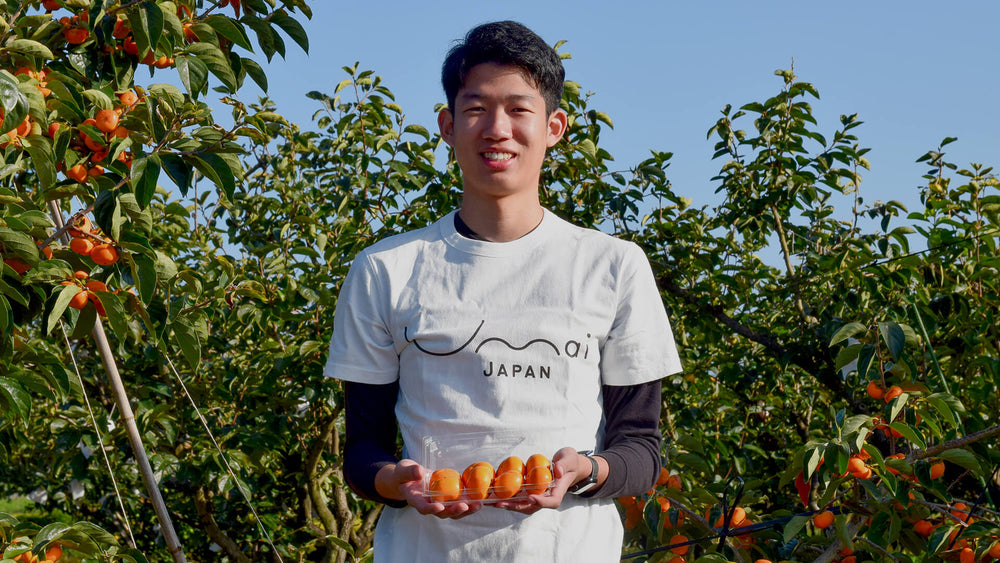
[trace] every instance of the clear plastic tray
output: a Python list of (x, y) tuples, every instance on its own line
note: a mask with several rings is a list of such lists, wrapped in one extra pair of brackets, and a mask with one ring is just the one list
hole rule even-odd
[[(423, 465), (428, 471), (424, 481), (424, 497), (446, 504), (471, 501), (491, 504), (506, 500), (526, 500), (532, 493), (543, 494), (551, 490), (554, 477), (550, 458), (554, 452), (540, 452), (528, 443), (525, 435), (514, 432), (484, 433), (475, 432), (455, 435), (444, 438), (424, 438), (423, 443)], [(490, 466), (494, 475), (486, 487), (482, 474), (477, 478), (462, 478), (471, 465), (484, 462)], [(537, 454), (544, 456), (544, 463), (534, 463), (545, 467), (550, 478), (547, 484), (539, 476), (544, 474), (544, 470), (530, 478), (525, 473), (524, 465)], [(502, 477), (496, 473), (505, 460), (512, 457), (518, 458), (522, 463), (519, 482), (513, 474)], [(452, 479), (458, 477), (457, 492), (454, 482), (432, 483), (437, 471), (451, 468), (455, 473), (444, 477)], [(504, 471), (511, 474), (517, 471)], [(528, 491), (534, 485), (534, 491)], [(458, 498), (451, 498), (457, 493)]]

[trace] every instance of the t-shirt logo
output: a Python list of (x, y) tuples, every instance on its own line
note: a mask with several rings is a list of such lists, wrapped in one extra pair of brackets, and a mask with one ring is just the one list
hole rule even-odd
[[(514, 343), (500, 336), (479, 336), (486, 321), (482, 320), (471, 336), (455, 349), (443, 351), (430, 350), (421, 345), (419, 334), (410, 338), (408, 327), (404, 327), (404, 337), (407, 342), (414, 345), (421, 353), (439, 357), (455, 355), (476, 342), (473, 353), (481, 357), (484, 366), (483, 377), (516, 377), (549, 379), (551, 375), (551, 365), (539, 361), (545, 357), (559, 357), (587, 359), (591, 348), (587, 341), (567, 340), (561, 347), (548, 338), (531, 338), (522, 344)], [(509, 361), (513, 356), (523, 356), (529, 362)], [(489, 357), (498, 353), (504, 355), (506, 362)], [(587, 339), (593, 338), (588, 332)]]

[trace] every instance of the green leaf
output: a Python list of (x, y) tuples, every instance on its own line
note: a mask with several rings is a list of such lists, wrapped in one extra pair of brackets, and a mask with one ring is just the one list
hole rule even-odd
[(197, 58), (183, 55), (178, 55), (175, 59), (175, 64), (181, 81), (189, 95), (196, 100), (200, 93), (207, 91), (208, 81), (208, 68), (206, 64)]
[(7, 71), (0, 71), (0, 102), (2, 106), (4, 114), (4, 118), (2, 124), (0, 124), (0, 135), (17, 127), (24, 119), (28, 115), (29, 109), (29, 103), (27, 98), (19, 87), (19, 81)]
[(893, 399), (889, 404), (889, 415), (888, 420), (895, 420), (906, 404), (909, 398), (909, 393), (902, 393), (902, 394)]
[(160, 171), (160, 159), (156, 154), (152, 154), (147, 157), (142, 158), (138, 158), (133, 161), (131, 172), (133, 181), (133, 191), (140, 207), (144, 208), (148, 206), (151, 201), (156, 189), (156, 186)]
[(287, 34), (308, 54), (309, 49), (309, 44), (307, 34), (299, 22), (288, 15), (284, 9), (280, 9), (275, 11), (269, 16), (271, 21), (282, 29)]
[(164, 20), (162, 11), (156, 3), (151, 1), (144, 1), (139, 6), (138, 10), (130, 11), (128, 17), (135, 41), (138, 48), (138, 54), (140, 58), (149, 51), (154, 51), (161, 38), (164, 25)]
[(31, 236), (23, 232), (6, 227), (0, 226), (0, 243), (8, 253), (13, 253), (20, 260), (32, 266), (38, 264), (38, 249)]
[(835, 333), (828, 345), (832, 346), (865, 330), (866, 330), (866, 326), (860, 323), (852, 322), (844, 326)]
[(231, 90), (235, 90), (237, 86), (237, 81), (232, 69), (228, 61), (222, 52), (217, 46), (210, 43), (202, 42), (192, 44), (187, 47), (186, 52), (196, 57), (205, 64), (209, 71), (219, 79), (225, 86)]
[(1, 278), (0, 279), (0, 293), (8, 297), (22, 306), (27, 307), (29, 303), (22, 293), (10, 285)]
[(3, 405), (3, 412), (10, 412), (20, 419), (26, 419), (30, 414), (31, 398), (27, 391), (13, 379), (6, 377), (0, 377), (0, 405)]
[(132, 275), (142, 303), (148, 305), (154, 295), (157, 281), (157, 277), (155, 263), (151, 258), (142, 254), (130, 254), (126, 255), (132, 263)]
[(95, 293), (104, 308), (109, 326), (119, 341), (125, 341), (128, 335), (128, 318), (121, 301), (117, 296), (112, 293), (103, 291), (96, 291)]
[(68, 307), (70, 301), (80, 292), (80, 288), (74, 284), (64, 286), (59, 294), (46, 323), (46, 334), (50, 334), (52, 330), (58, 322), (65, 311)]
[(43, 190), (46, 190), (58, 181), (55, 165), (55, 159), (49, 139), (41, 135), (31, 135), (26, 138), (28, 142), (25, 147), (31, 156), (32, 164)]
[(5, 45), (5, 49), (31, 57), (41, 58), (48, 60), (55, 58), (51, 50), (43, 44), (29, 39), (15, 39)]
[(866, 424), (870, 423), (872, 417), (865, 415), (854, 415), (847, 418), (844, 424), (842, 433), (846, 436), (853, 433)]
[(785, 526), (783, 532), (784, 544), (790, 542), (802, 529), (810, 520), (810, 516), (798, 515), (791, 518)]
[(214, 30), (234, 44), (239, 46), (253, 53), (253, 48), (248, 36), (242, 26), (237, 25), (232, 19), (226, 16), (218, 14), (214, 14), (205, 19), (204, 22), (211, 26)]
[(172, 327), (175, 341), (180, 348), (186, 360), (193, 370), (197, 372), (201, 357), (201, 345), (197, 336), (197, 332), (189, 321), (187, 317), (175, 319), (171, 326)]
[(211, 153), (201, 153), (201, 154), (185, 157), (186, 161), (192, 164), (207, 178), (220, 188), (229, 200), (232, 201), (235, 195), (235, 178), (233, 172), (228, 164), (218, 155)]
[(889, 424), (890, 428), (896, 431), (918, 448), (922, 449), (926, 449), (926, 444), (921, 436), (909, 425), (903, 422), (894, 422)]
[(268, 84), (266, 74), (257, 62), (247, 58), (243, 58), (242, 62), (244, 69), (254, 82), (265, 92), (267, 92)]
[(180, 156), (168, 153), (161, 155), (161, 162), (163, 169), (172, 182), (177, 186), (180, 191), (182, 196), (186, 196), (191, 184), (192, 178), (193, 167)]
[[(114, 109), (114, 104), (110, 97), (106, 95), (103, 91), (94, 89), (88, 89), (81, 94), (97, 109)], [(100, 136), (103, 138), (103, 131)]]
[(894, 360), (898, 361), (906, 341), (905, 333), (896, 322), (879, 322), (879, 327), (882, 337)]
[(978, 460), (975, 455), (967, 450), (954, 448), (940, 453), (937, 457), (944, 460), (954, 463), (972, 472), (977, 476), (983, 476), (982, 468)]

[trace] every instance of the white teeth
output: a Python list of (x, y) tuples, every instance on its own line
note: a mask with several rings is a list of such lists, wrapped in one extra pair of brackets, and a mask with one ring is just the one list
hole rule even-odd
[(485, 152), (483, 154), (486, 159), (496, 161), (505, 161), (510, 159), (514, 156), (510, 153), (498, 152)]

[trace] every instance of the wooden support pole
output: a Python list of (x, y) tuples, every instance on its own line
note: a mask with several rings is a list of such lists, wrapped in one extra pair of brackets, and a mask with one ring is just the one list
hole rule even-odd
[[(114, 393), (115, 402), (124, 422), (128, 438), (139, 467), (146, 490), (153, 505), (167, 548), (175, 563), (187, 563), (183, 550), (173, 526), (168, 510), (161, 494), (138, 430), (128, 396), (123, 385), (118, 368), (100, 318), (96, 318), (92, 333)], [(49, 201), (50, 214), (58, 229), (63, 229), (64, 223), (61, 210), (55, 201)], [(68, 244), (70, 238), (67, 233), (63, 233), (63, 242)]]

